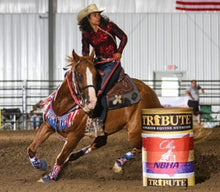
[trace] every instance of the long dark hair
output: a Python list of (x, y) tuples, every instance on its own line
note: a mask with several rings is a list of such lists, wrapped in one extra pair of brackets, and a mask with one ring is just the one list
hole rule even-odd
[[(82, 19), (79, 23), (79, 27), (80, 31), (84, 32), (88, 32), (88, 33), (92, 31), (93, 31), (93, 29), (90, 24), (89, 21), (90, 14), (89, 16), (88, 14), (88, 16)], [(100, 23), (102, 27), (108, 26), (107, 25), (110, 21), (110, 19), (106, 16), (100, 15), (101, 19), (100, 17)]]

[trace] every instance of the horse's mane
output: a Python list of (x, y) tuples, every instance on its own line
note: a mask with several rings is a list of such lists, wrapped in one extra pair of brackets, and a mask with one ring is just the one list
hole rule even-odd
[[(74, 50), (73, 49), (72, 56), (67, 56), (66, 59), (67, 63), (68, 63), (66, 67), (70, 67), (71, 65), (71, 68), (74, 67), (77, 62), (79, 60), (90, 60), (90, 62), (91, 62), (95, 61), (93, 60), (94, 58), (94, 54), (95, 52), (93, 48), (91, 55), (89, 56), (80, 56), (76, 54)], [(77, 61), (76, 60), (77, 58)]]
[(66, 60), (69, 66), (69, 64), (71, 64), (75, 63), (75, 62), (72, 56), (67, 56)]
[[(76, 63), (73, 57), (74, 56), (67, 56), (66, 60), (68, 64), (66, 65), (68, 66), (72, 66), (70, 65), (74, 66)], [(90, 60), (90, 56), (83, 56), (79, 58), (81, 59), (79, 60)]]
[(70, 67), (72, 68), (74, 66), (75, 62), (76, 61), (72, 58), (74, 57), (68, 56), (67, 56), (65, 60), (66, 60), (67, 64), (63, 69), (66, 70)]

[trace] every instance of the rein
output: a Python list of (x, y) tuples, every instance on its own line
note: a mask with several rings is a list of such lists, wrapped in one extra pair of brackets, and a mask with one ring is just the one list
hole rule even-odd
[[(102, 91), (105, 87), (111, 77), (119, 65), (120, 64), (120, 60), (117, 60), (117, 62), (113, 69), (107, 78), (98, 92), (97, 95), (98, 97), (100, 95)], [(112, 58), (102, 61), (97, 62), (94, 64), (101, 64), (111, 62), (116, 60), (116, 58)]]
[(107, 63), (113, 61), (117, 60), (115, 59), (117, 58), (110, 58), (102, 61), (98, 61), (94, 63), (96, 64), (100, 64)]
[[(68, 87), (73, 98), (77, 105), (81, 107), (82, 106), (76, 95), (73, 90), (69, 79), (67, 74), (66, 80), (67, 78)], [(71, 73), (71, 71), (68, 72)]]

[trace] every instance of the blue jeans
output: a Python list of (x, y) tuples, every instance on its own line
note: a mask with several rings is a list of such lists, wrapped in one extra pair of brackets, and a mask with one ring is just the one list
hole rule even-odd
[[(120, 63), (114, 72), (105, 86), (101, 91), (101, 93), (98, 98), (98, 104), (101, 104), (100, 108), (98, 112), (98, 113), (96, 109), (95, 114), (97, 114), (99, 114), (94, 118), (97, 118), (103, 121), (104, 122), (106, 118), (108, 107), (107, 108), (106, 94), (114, 85), (116, 81), (117, 81), (120, 74), (120, 72), (122, 68)], [(104, 84), (110, 73), (111, 73), (117, 62), (118, 61), (113, 61), (111, 62), (102, 64), (98, 64), (97, 63), (96, 68), (104, 72), (105, 75), (103, 76), (101, 81), (100, 88), (101, 88), (103, 84)]]
[(34, 128), (38, 127), (39, 128), (42, 123), (43, 118), (42, 117), (41, 115), (35, 116), (37, 115), (33, 115), (30, 120), (31, 123), (31, 127), (35, 127)]

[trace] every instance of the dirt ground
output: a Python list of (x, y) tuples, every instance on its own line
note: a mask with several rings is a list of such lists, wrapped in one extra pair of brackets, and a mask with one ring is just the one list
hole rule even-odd
[[(195, 174), (196, 186), (186, 188), (176, 187), (143, 187), (142, 176), (142, 159), (141, 154), (125, 165), (123, 174), (117, 174), (112, 171), (112, 167), (116, 159), (121, 156), (129, 150), (129, 146), (126, 137), (126, 131), (121, 131), (109, 137), (107, 145), (96, 151), (73, 162), (68, 163), (64, 168), (60, 175), (59, 180), (44, 184), (36, 181), (50, 171), (54, 163), (56, 157), (59, 153), (63, 145), (63, 141), (59, 140), (56, 135), (51, 136), (46, 142), (41, 145), (38, 151), (38, 157), (47, 161), (49, 169), (45, 172), (36, 170), (31, 166), (26, 153), (26, 149), (31, 142), (35, 134), (35, 131), (0, 131), (0, 192), (16, 192), (20, 191), (25, 192), (40, 192), (49, 191), (54, 192), (58, 191), (67, 192), (71, 191), (78, 192), (92, 191), (93, 192), (105, 192), (109, 191), (114, 192), (118, 191), (139, 192), (147, 191), (156, 192), (172, 192), (176, 191), (197, 192), (215, 192), (220, 191), (220, 139), (220, 127), (212, 129), (212, 133), (207, 139), (200, 143), (194, 145), (195, 158)], [(92, 142), (92, 139), (86, 137), (79, 143), (78, 148), (86, 146)]]

